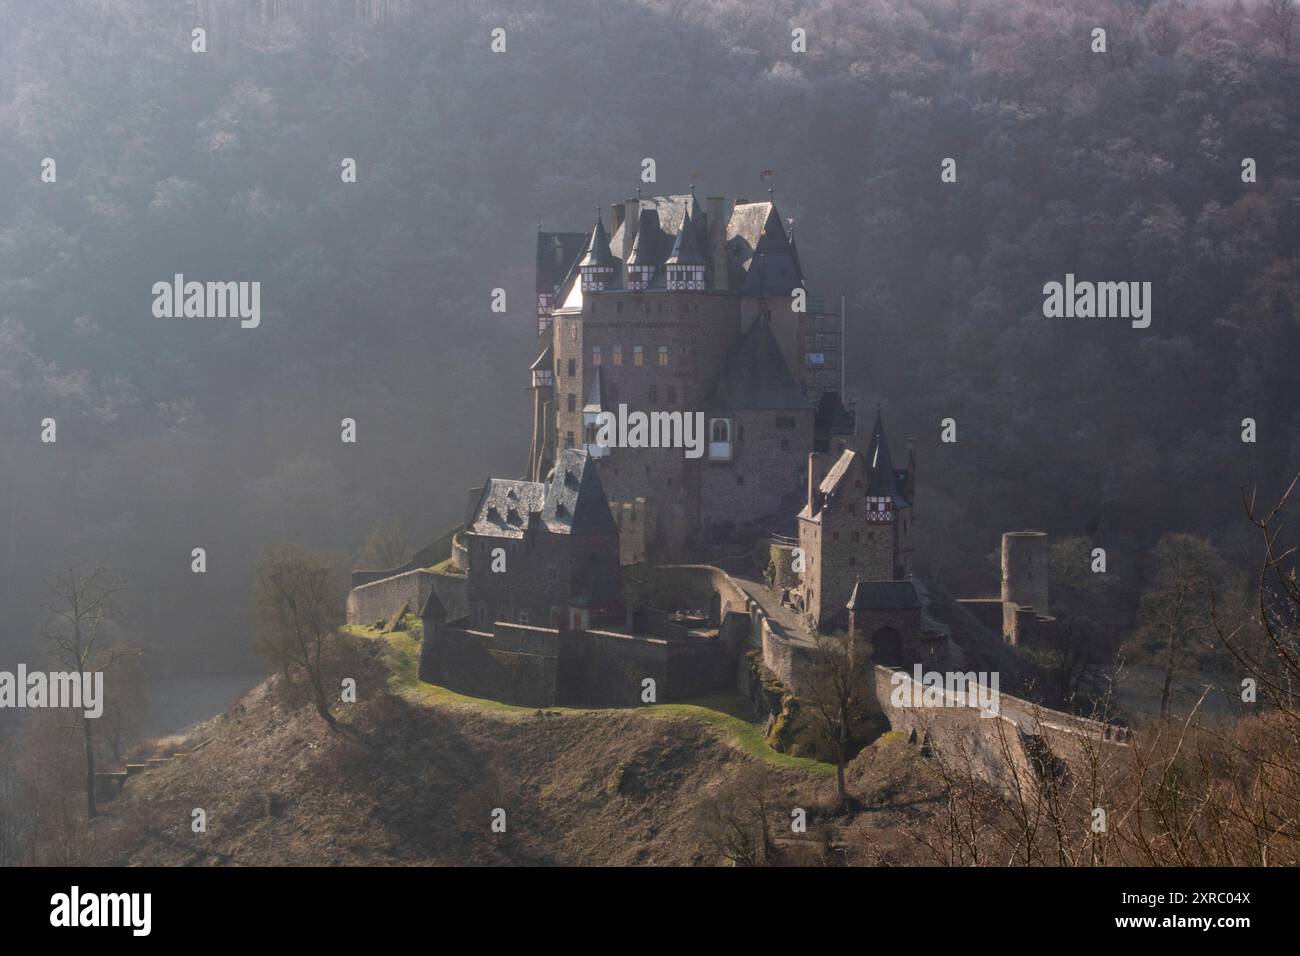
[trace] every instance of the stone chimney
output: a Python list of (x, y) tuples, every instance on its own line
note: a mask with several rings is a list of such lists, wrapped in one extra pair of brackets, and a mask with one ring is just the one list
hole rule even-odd
[(815, 516), (817, 512), (817, 505), (816, 498), (819, 479), (819, 452), (810, 452), (808, 456), (807, 497), (809, 517)]
[(726, 247), (726, 228), (725, 201), (723, 197), (706, 197), (706, 209), (708, 232), (708, 250), (707, 254), (712, 274), (711, 288), (715, 290), (726, 290), (728, 286), (728, 273)]
[(622, 260), (623, 284), (624, 289), (629, 287), (629, 277), (628, 264), (640, 218), (640, 199), (627, 199), (623, 205), (625, 212), (619, 215), (624, 223), (623, 235), (619, 255)]

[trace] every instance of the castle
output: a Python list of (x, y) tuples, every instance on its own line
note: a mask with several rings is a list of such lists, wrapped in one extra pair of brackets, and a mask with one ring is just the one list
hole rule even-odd
[[(622, 525), (623, 562), (634, 563), (656, 555), (698, 553), (702, 544), (746, 540), (786, 524), (798, 508), (807, 454), (850, 441), (855, 422), (839, 396), (841, 318), (808, 294), (796, 244), (772, 201), (737, 200), (729, 213), (724, 199), (710, 196), (702, 208), (693, 193), (631, 200), (612, 205), (609, 231), (599, 210), (589, 234), (539, 232), (537, 283), (538, 356), (531, 368), (533, 434), (527, 474), (534, 482), (547, 475), (564, 449), (582, 448), (597, 460), (603, 486)], [(607, 447), (596, 440), (601, 412), (616, 412), (621, 404), (633, 409), (704, 414), (707, 453), (695, 460), (654, 448)]]
[[(847, 632), (868, 643), (877, 665), (943, 667), (963, 663), (949, 628), (932, 614), (929, 591), (914, 575), (916, 456), (910, 441), (904, 468), (895, 464), (879, 409), (866, 442), (858, 441), (857, 416), (842, 400), (842, 318), (809, 294), (794, 237), (772, 201), (697, 199), (690, 194), (629, 199), (611, 206), (609, 228), (598, 208), (590, 232), (537, 232), (537, 356), (530, 369), (532, 438), (524, 476), (492, 479), (471, 491), (463, 522), (398, 569), (354, 571), (348, 620), (392, 627), (407, 613), (419, 614), (424, 624), (420, 677), (471, 694), (527, 705), (622, 704), (685, 699), (712, 690), (738, 687), (755, 698), (762, 670), (796, 692), (811, 667), (818, 633)], [(661, 443), (618, 444), (599, 428), (605, 416), (626, 410), (703, 418), (706, 439), (698, 457)], [(1013, 631), (1024, 615), (1046, 614), (1044, 562), (1041, 597), (1006, 589), (1039, 568), (1039, 549), (1024, 549), (997, 608)], [(766, 572), (723, 566), (722, 556), (759, 549), (770, 557)], [(992, 624), (990, 601), (967, 602), (971, 614)]]

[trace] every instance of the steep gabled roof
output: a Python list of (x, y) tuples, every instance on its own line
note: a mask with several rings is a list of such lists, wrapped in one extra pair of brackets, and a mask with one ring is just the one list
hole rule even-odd
[(542, 510), (546, 492), (544, 483), (513, 479), (489, 478), (483, 489), (467, 530), (475, 534), (497, 537), (522, 538), (530, 525), (530, 515)]
[(737, 409), (810, 410), (811, 404), (798, 385), (771, 330), (768, 314), (764, 312), (733, 347), (729, 354), (714, 396), (714, 407), (720, 409)]
[(855, 422), (854, 415), (844, 405), (837, 391), (824, 391), (817, 404), (816, 419), (816, 429), (819, 434), (834, 436), (851, 435), (855, 433)]
[(683, 212), (671, 253), (665, 264), (690, 265), (694, 264), (703, 265), (705, 261), (699, 247), (699, 240), (696, 227), (690, 216), (689, 206)]
[(447, 615), (446, 608), (438, 596), (435, 590), (431, 589), (428, 597), (424, 605), (419, 612), (419, 617), (422, 619), (435, 618), (441, 620), (445, 620)]
[(803, 286), (803, 275), (773, 202), (738, 202), (733, 210), (727, 229), (727, 247), (729, 260), (732, 266), (731, 285), (748, 295), (788, 295), (794, 288)]
[(820, 483), (818, 490), (825, 494), (832, 494), (837, 493), (856, 463), (861, 465), (862, 459), (858, 453), (850, 448), (845, 450)]
[(579, 262), (579, 266), (613, 266), (613, 257), (610, 251), (610, 242), (598, 210), (598, 218), (583, 256)]
[(537, 236), (537, 293), (553, 294), (564, 282), (570, 271), (583, 254), (588, 242), (588, 234), (571, 232), (543, 232), (539, 230)]
[(870, 477), (867, 494), (872, 496), (889, 497), (902, 502), (906, 501), (899, 487), (899, 473), (894, 469), (883, 427), (881, 415), (879, 409), (867, 451), (867, 465)]
[(569, 448), (562, 451), (555, 467), (554, 474), (547, 486), (542, 514), (548, 529), (555, 533), (599, 533), (618, 532), (593, 460), (583, 448)]
[(655, 208), (643, 206), (640, 210), (636, 233), (628, 260), (628, 265), (661, 265), (665, 257), (665, 249), (668, 245), (668, 238), (661, 228), (658, 212)]

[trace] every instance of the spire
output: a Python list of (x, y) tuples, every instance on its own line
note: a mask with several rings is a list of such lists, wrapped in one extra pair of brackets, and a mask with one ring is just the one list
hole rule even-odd
[(705, 261), (700, 251), (695, 226), (690, 216), (689, 205), (683, 212), (682, 220), (670, 255), (666, 261), (667, 265), (698, 265), (703, 266)]
[(579, 263), (579, 267), (612, 267), (613, 261), (609, 249), (609, 237), (604, 227), (599, 206), (597, 206), (597, 220), (583, 258)]
[(897, 498), (901, 497), (897, 486), (896, 477), (884, 431), (881, 411), (879, 403), (876, 418), (868, 448), (867, 465), (870, 470), (870, 479), (867, 493), (871, 496)]

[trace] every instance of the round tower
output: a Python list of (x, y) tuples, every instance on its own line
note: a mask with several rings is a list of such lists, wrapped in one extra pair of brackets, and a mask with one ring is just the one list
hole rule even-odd
[(1030, 607), (1040, 616), (1047, 616), (1049, 612), (1048, 597), (1048, 537), (1045, 532), (1033, 531), (1006, 532), (1002, 537), (1001, 578), (1001, 602)]

